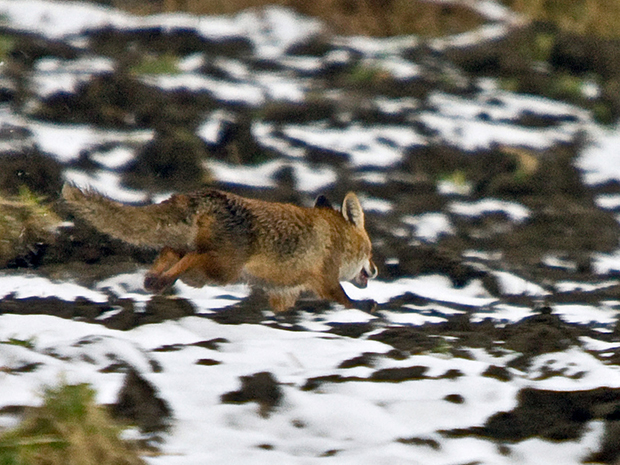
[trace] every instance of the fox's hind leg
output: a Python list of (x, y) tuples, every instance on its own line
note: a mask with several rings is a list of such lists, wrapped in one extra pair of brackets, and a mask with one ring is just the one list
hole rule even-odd
[[(171, 285), (186, 272), (197, 273), (204, 275), (205, 280), (217, 284), (227, 284), (239, 280), (244, 262), (233, 254), (212, 251), (202, 252), (190, 252), (183, 255), (178, 260), (174, 261), (174, 250), (156, 261), (153, 267), (147, 274), (145, 280), (145, 286), (147, 290), (158, 292)], [(167, 270), (163, 265), (172, 264)]]
[(168, 247), (165, 247), (160, 253), (151, 268), (146, 274), (144, 282), (144, 286), (147, 291), (156, 292), (162, 291), (168, 284), (161, 281), (161, 276), (168, 270), (181, 260), (184, 255)]

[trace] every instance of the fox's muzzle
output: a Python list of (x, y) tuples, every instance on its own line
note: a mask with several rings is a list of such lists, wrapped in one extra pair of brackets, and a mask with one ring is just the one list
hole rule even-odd
[(376, 277), (378, 273), (377, 268), (373, 262), (369, 260), (363, 267), (355, 278), (352, 282), (356, 287), (361, 288), (367, 288), (368, 280)]

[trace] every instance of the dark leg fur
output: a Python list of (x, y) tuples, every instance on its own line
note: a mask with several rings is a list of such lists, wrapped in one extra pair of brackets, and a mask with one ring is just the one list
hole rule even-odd
[(346, 308), (356, 308), (366, 312), (371, 313), (375, 311), (377, 307), (377, 303), (373, 299), (368, 299), (357, 301), (350, 299), (338, 281), (337, 284), (328, 287), (324, 287), (322, 291), (318, 293), (320, 297), (339, 303)]
[(170, 249), (164, 249), (153, 266), (146, 274), (144, 285), (148, 291), (159, 292), (172, 284), (187, 271), (200, 272), (205, 275), (205, 280), (218, 284), (227, 284), (237, 281), (240, 277), (243, 264), (234, 259), (231, 255), (211, 251), (202, 253), (190, 252), (183, 255)]

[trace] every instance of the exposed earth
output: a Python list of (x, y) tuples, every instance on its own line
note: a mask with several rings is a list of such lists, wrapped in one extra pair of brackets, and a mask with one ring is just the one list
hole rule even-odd
[[(333, 385), (455, 380), (469, 375), (458, 369), (459, 361), (486, 361), (480, 376), (516, 386), (514, 406), (488, 416), (484, 422), (398, 438), (397, 443), (440, 453), (443, 439), (476, 438), (496, 444), (498, 455), (509, 460), (515, 445), (532, 438), (563, 442), (580, 441), (594, 422), (602, 426), (601, 442), (579, 461), (617, 463), (620, 458), (620, 382), (597, 378), (570, 361), (573, 353), (620, 373), (620, 340), (619, 179), (593, 172), (586, 156), (620, 116), (620, 49), (615, 41), (569, 36), (546, 24), (529, 24), (510, 15), (487, 20), (473, 40), (466, 35), (431, 39), (405, 38), (365, 40), (331, 34), (310, 20), (280, 9), (263, 12), (261, 27), (247, 33), (204, 33), (206, 28), (154, 19), (148, 25), (135, 18), (54, 34), (52, 26), (24, 27), (7, 3), (0, 3), (8, 18), (0, 30), (3, 59), (0, 81), (0, 189), (7, 205), (27, 189), (61, 223), (54, 233), (27, 227), (0, 259), (4, 267), (1, 279), (35, 276), (103, 291), (100, 282), (146, 269), (157, 252), (134, 248), (99, 233), (68, 213), (58, 196), (64, 181), (91, 185), (120, 200), (136, 204), (159, 200), (171, 193), (210, 186), (257, 198), (308, 205), (321, 193), (337, 204), (350, 189), (362, 198), (382, 285), (391, 290), (386, 298), (369, 293), (380, 302), (376, 313), (348, 321), (334, 318), (334, 305), (306, 297), (288, 314), (273, 316), (259, 291), (241, 299), (231, 291), (231, 305), (207, 309), (177, 289), (161, 297), (109, 291), (107, 301), (23, 293), (4, 286), (0, 315), (47, 315), (128, 332), (147, 325), (198, 317), (219, 325), (255, 325), (287, 332), (315, 331), (321, 336), (386, 343), (384, 352), (362, 352), (294, 385), (295, 390), (319, 393)], [(174, 423), (174, 409), (129, 360), (117, 360), (97, 369), (127, 376), (113, 410), (149, 433), (165, 431)], [(240, 376), (238, 388), (220, 392), (222, 404), (258, 403), (258, 415), (269, 419), (289, 397), (277, 375), (258, 369)], [(200, 348), (210, 352), (195, 362), (202, 367), (218, 365), (218, 351), (229, 342), (224, 336), (187, 344), (172, 343), (151, 349), (153, 373), (162, 372), (155, 355)], [(406, 287), (409, 280), (427, 276), (447, 277), (446, 286), (466, 299)], [(454, 367), (439, 374), (424, 363), (428, 354), (452, 360)], [(36, 372), (38, 364), (4, 365), (6, 377)], [(443, 401), (458, 405), (470, 401), (456, 390)], [(300, 33), (291, 38), (277, 26), (291, 21)], [(561, 379), (561, 389), (539, 387), (535, 382)], [(339, 448), (322, 451), (325, 457), (339, 457)], [(19, 406), (5, 405), (0, 413), (14, 413)], [(261, 444), (265, 453), (278, 447)]]

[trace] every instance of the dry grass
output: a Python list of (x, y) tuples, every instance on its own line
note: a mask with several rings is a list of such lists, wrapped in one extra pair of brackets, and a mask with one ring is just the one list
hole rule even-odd
[(53, 240), (56, 229), (61, 222), (60, 218), (36, 196), (26, 188), (22, 186), (19, 197), (0, 197), (0, 266), (20, 255), (27, 253), (32, 246), (37, 243), (47, 243)]
[[(233, 14), (248, 8), (277, 4), (290, 7), (309, 16), (320, 18), (336, 32), (342, 34), (359, 34), (375, 36), (388, 36), (410, 34), (425, 36), (438, 36), (466, 31), (478, 26), (482, 20), (476, 13), (466, 7), (427, 0), (153, 0), (110, 0), (113, 6), (140, 14), (150, 14), (163, 12), (182, 11), (205, 15)], [(563, 30), (583, 34), (591, 34), (606, 38), (620, 38), (620, 0), (501, 0), (506, 5), (534, 20), (548, 21), (558, 25)]]
[(43, 406), (37, 408), (33, 408), (18, 427), (0, 436), (0, 464), (5, 465), (144, 465), (143, 461), (132, 448), (119, 438), (120, 429), (112, 423), (104, 409), (94, 402), (95, 390), (84, 384), (64, 385), (54, 389), (46, 389)]
[(150, 14), (163, 12), (182, 11), (203, 15), (233, 14), (245, 9), (273, 5), (288, 6), (305, 15), (322, 19), (336, 33), (354, 35), (388, 36), (412, 34), (427, 36), (437, 36), (461, 32), (472, 29), (482, 23), (482, 18), (470, 9), (459, 5), (442, 4), (426, 0), (164, 0), (148, 2), (141, 0), (112, 0), (113, 6), (141, 14)]
[(562, 30), (583, 35), (593, 35), (604, 38), (620, 38), (620, 1), (616, 0), (503, 0), (508, 6), (534, 20), (550, 22), (557, 25)]

